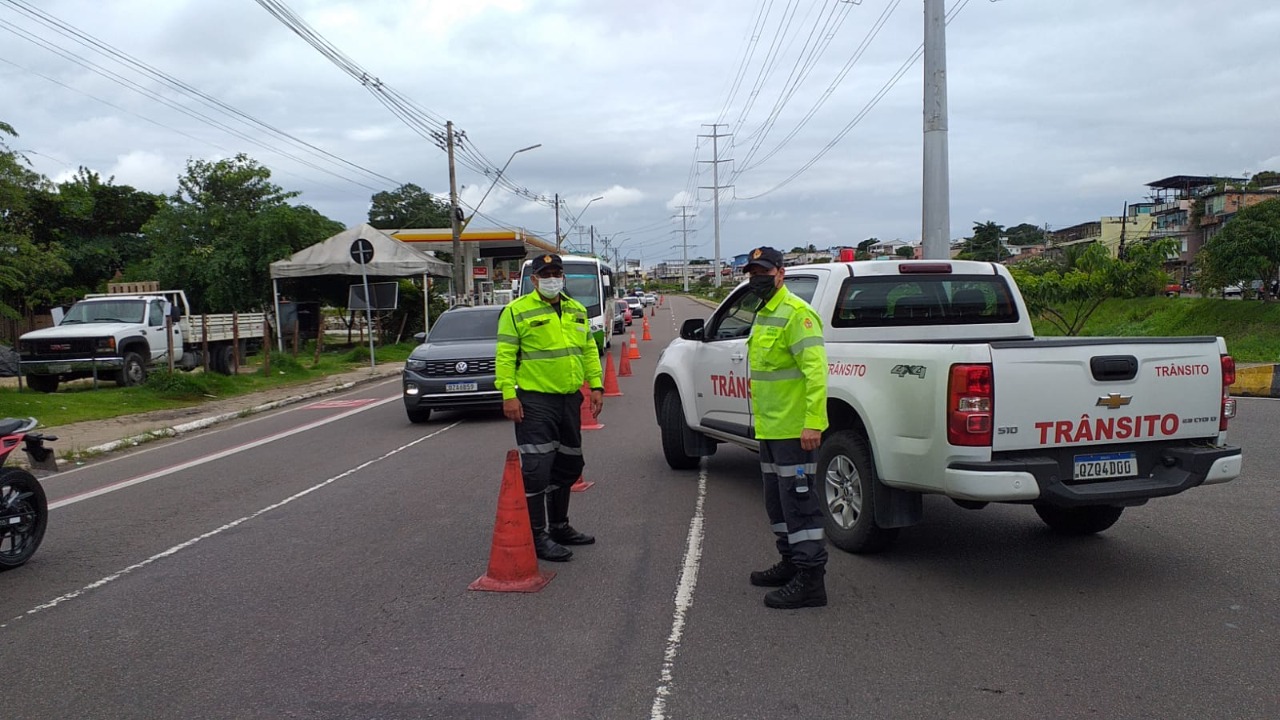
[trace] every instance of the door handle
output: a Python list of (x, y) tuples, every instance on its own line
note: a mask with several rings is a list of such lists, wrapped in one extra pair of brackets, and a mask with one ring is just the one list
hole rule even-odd
[(735, 353), (731, 355), (731, 361), (736, 363), (740, 363), (745, 359), (745, 355), (741, 353)]

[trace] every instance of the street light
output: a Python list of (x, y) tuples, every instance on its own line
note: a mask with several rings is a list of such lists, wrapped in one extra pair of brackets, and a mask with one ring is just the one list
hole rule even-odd
[(506, 162), (498, 172), (493, 181), (480, 200), (472, 209), (472, 215), (463, 221), (460, 231), (464, 231), (471, 221), (478, 213), (480, 207), (489, 194), (499, 181), (507, 168), (517, 154), (541, 147), (541, 143), (519, 149), (513, 152)]
[[(588, 201), (581, 211), (575, 216), (573, 226), (575, 227), (579, 225), (579, 221), (591, 204), (598, 200), (603, 199), (603, 196), (598, 196)], [(557, 250), (558, 250), (563, 241), (563, 237), (557, 237)]]

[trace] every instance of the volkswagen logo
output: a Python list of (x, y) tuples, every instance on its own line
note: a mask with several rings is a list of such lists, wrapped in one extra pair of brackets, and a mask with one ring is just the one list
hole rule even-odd
[(455, 364), (455, 369), (457, 373), (465, 373), (468, 369), (468, 363), (465, 361), (460, 361)]

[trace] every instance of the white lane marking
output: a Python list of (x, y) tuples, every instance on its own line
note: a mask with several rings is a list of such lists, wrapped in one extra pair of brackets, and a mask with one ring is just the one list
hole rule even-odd
[(651, 720), (663, 720), (666, 716), (666, 704), (671, 692), (674, 664), (679, 649), (688, 612), (691, 608), (699, 569), (704, 533), (704, 505), (707, 481), (707, 462), (704, 457), (699, 468), (697, 501), (694, 514), (690, 522), (687, 544), (681, 574), (676, 590), (673, 622), (664, 654), (664, 659), (654, 700), (651, 710)]
[(156, 479), (251, 449), (343, 419), (363, 411), (400, 399), (397, 395), (345, 412), (293, 428), (289, 430), (181, 463), (140, 476), (67, 497), (47, 504), (50, 510), (56, 509)]
[(79, 597), (91, 591), (104, 586), (134, 571), (177, 553), (194, 545), (201, 541), (215, 536), (273, 510), (277, 509), (403, 451), (449, 430), (461, 424), (463, 420), (459, 420), (435, 432), (412, 441), (388, 452), (379, 457), (369, 460), (273, 504), (170, 548), (74, 591), (37, 606), (14, 618), (0, 625), (2, 629), (17, 621)]

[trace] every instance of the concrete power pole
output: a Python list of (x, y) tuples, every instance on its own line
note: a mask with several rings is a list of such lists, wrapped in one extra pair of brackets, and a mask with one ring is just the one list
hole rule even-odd
[(948, 259), (950, 254), (948, 127), (945, 40), (945, 11), (944, 0), (925, 0), (924, 58), (924, 123), (922, 249), (924, 259)]
[(714, 237), (714, 287), (719, 288), (722, 283), (721, 264), (719, 197), (721, 187), (718, 182), (718, 164), (732, 161), (719, 159), (718, 148), (718, 138), (723, 137), (729, 137), (728, 133), (720, 134), (717, 128), (721, 126), (727, 127), (727, 124), (703, 124), (704, 127), (712, 127), (712, 133), (708, 135), (702, 135), (698, 137), (710, 137), (713, 141), (713, 161), (699, 161), (713, 165), (713, 187), (702, 186), (702, 189), (713, 189)]
[(555, 222), (556, 244), (556, 250), (559, 254), (561, 247), (562, 239), (560, 227), (560, 202), (558, 194), (557, 192), (554, 197), (555, 209)]
[(452, 242), (452, 259), (454, 304), (459, 304), (468, 292), (461, 238), (460, 212), (458, 198), (455, 159), (455, 143), (456, 137), (452, 121), (447, 121), (445, 136), (441, 137), (439, 133), (432, 133), (438, 145), (447, 151), (450, 189), (450, 211)]
[(591, 256), (595, 257), (595, 242), (594, 225), (589, 226), (590, 242), (590, 252)]
[(689, 292), (688, 253), (688, 237), (687, 220), (694, 216), (688, 213), (689, 206), (680, 206), (681, 211), (680, 216), (682, 220), (682, 275), (684, 292)]

